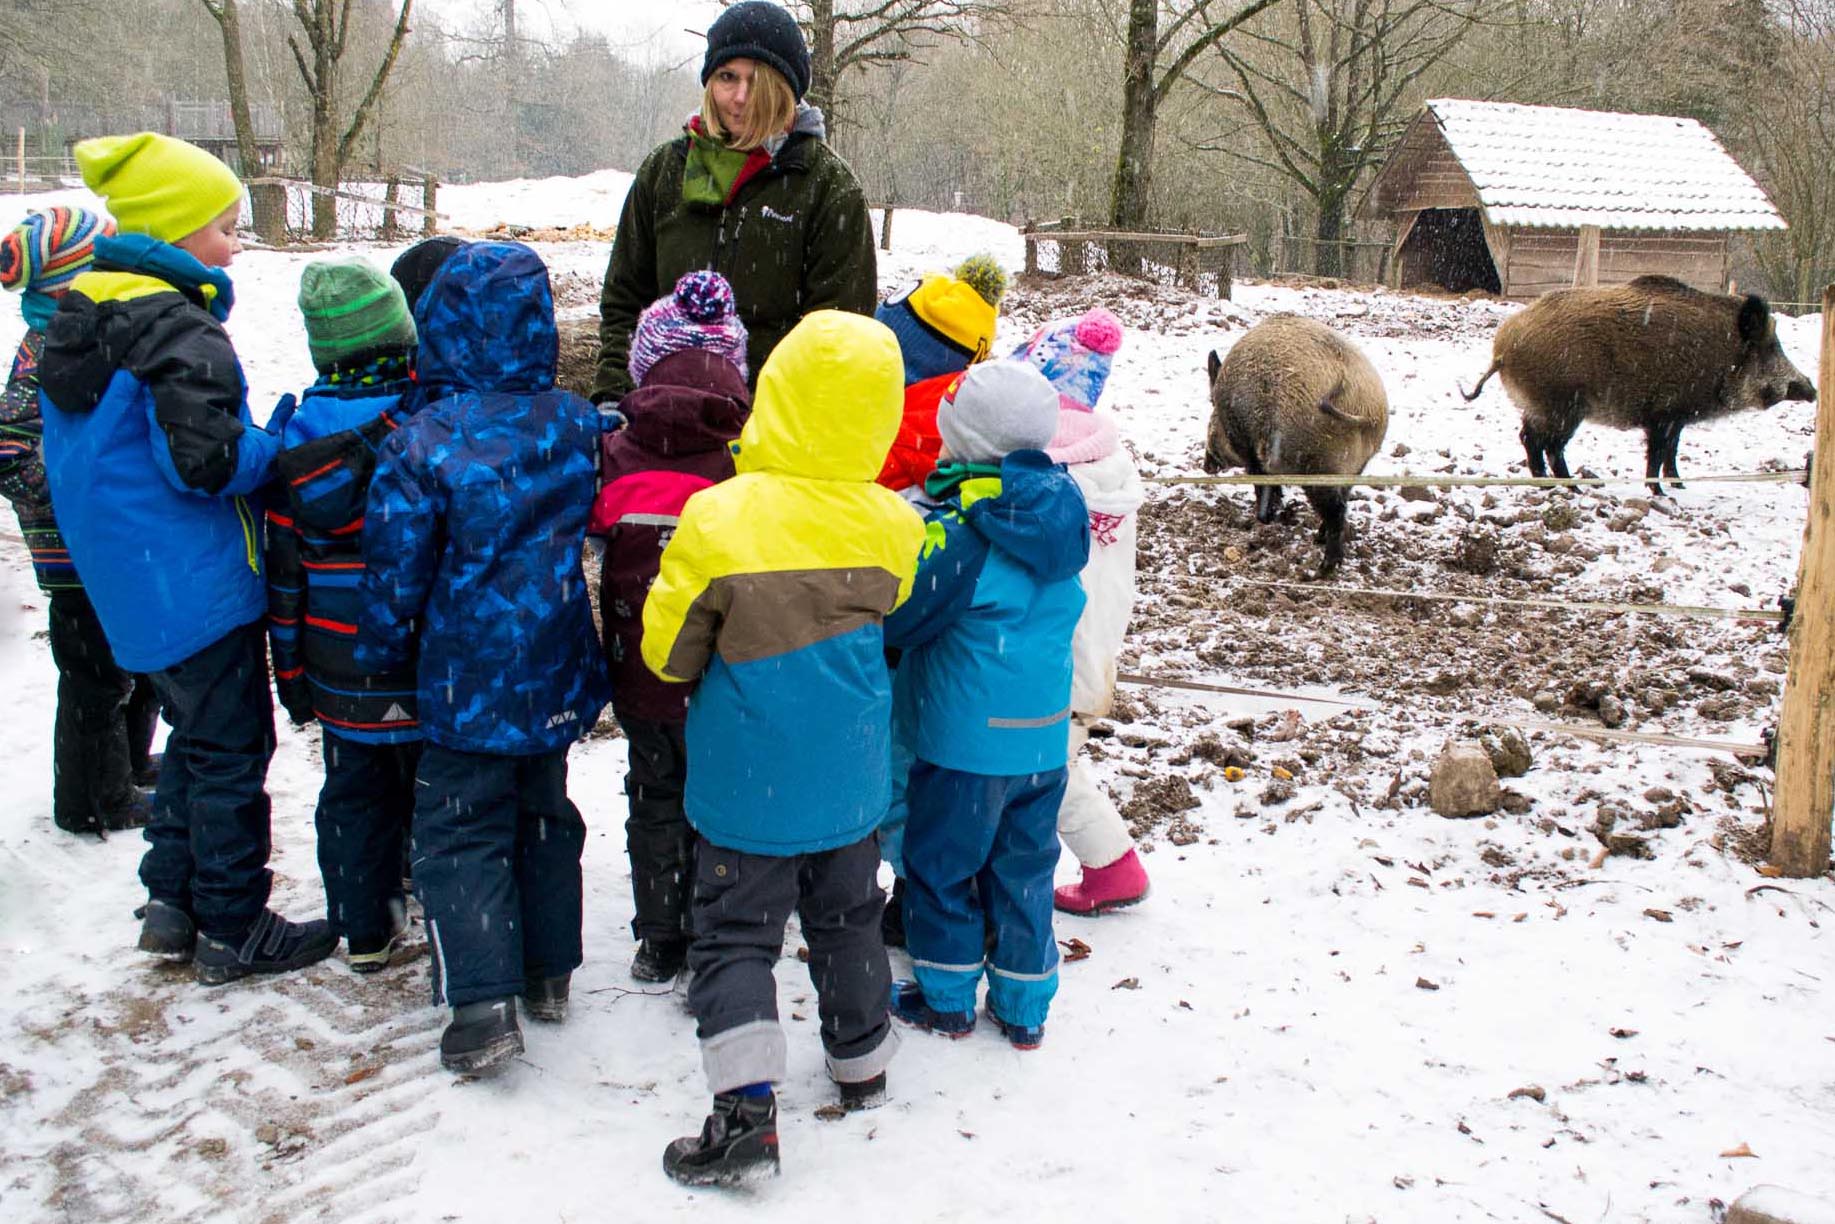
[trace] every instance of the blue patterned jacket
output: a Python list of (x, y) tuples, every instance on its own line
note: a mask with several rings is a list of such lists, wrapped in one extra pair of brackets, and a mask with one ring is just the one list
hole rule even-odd
[(560, 750), (589, 731), (610, 694), (580, 562), (593, 495), (602, 418), (588, 401), (553, 387), (558, 342), (547, 270), (531, 249), (515, 243), (475, 243), (446, 261), (422, 296), (419, 377), (436, 398), (401, 426), (382, 448), (369, 493), (362, 544), (365, 565), (357, 665), (380, 670), (410, 658), (418, 634), (419, 711), (425, 738), (448, 749), (505, 755), (531, 755)]

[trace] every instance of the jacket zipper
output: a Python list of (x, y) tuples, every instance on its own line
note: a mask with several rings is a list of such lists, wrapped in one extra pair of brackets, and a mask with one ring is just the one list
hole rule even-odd
[(255, 525), (250, 511), (244, 498), (236, 495), (234, 502), (238, 519), (241, 526), (245, 542), (246, 555), (245, 559), (251, 570), (258, 575), (260, 571)]

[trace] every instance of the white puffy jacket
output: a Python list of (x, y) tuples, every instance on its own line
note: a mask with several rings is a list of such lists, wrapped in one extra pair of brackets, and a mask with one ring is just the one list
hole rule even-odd
[(1066, 462), (1088, 505), (1091, 523), (1091, 556), (1081, 575), (1087, 601), (1073, 637), (1074, 668), (1071, 709), (1086, 718), (1107, 716), (1113, 703), (1119, 655), (1136, 595), (1136, 551), (1138, 510), (1144, 499), (1144, 487), (1111, 419), (1103, 414), (1063, 411), (1060, 429), (1047, 453), (1055, 460)]

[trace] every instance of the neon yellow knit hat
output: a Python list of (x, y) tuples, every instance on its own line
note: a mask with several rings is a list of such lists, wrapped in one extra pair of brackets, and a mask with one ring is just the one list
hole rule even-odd
[(184, 141), (151, 131), (131, 135), (101, 137), (78, 142), (73, 151), (86, 186), (103, 197), (121, 232), (145, 234), (161, 241), (176, 242), (203, 228), (242, 198), (242, 184), (228, 166), (205, 150)]

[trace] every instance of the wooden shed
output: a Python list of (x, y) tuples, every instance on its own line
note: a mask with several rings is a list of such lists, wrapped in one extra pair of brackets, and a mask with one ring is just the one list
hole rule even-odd
[(1618, 284), (1646, 274), (1666, 274), (1707, 292), (1727, 289), (1732, 233), (1785, 228), (1785, 223), (1764, 192), (1703, 125), (1692, 119), (1438, 98), (1417, 114), (1358, 206), (1358, 218), (1392, 220), (1397, 228), (1388, 281), (1396, 288), (1436, 286), (1456, 292), (1477, 288), (1519, 299), (1578, 284)]

